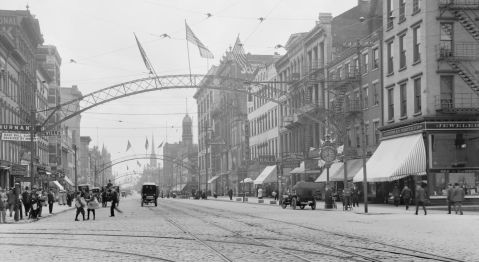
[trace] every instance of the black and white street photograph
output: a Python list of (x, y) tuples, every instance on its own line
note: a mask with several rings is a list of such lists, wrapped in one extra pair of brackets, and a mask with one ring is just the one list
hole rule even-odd
[(0, 0), (0, 261), (49, 261), (284, 262), (479, 262), (479, 0), (17, 0)]

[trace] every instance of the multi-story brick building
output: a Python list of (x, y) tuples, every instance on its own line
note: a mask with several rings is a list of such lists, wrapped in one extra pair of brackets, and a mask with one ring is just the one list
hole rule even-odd
[[(474, 18), (479, 10), (479, 1), (420, 1), (389, 0), (384, 2), (383, 13), (387, 14), (384, 19), (384, 57), (383, 61), (384, 73), (383, 122), (381, 144), (367, 164), (367, 179), (373, 189), (371, 193), (379, 196), (379, 192), (390, 192), (395, 183), (401, 188), (406, 185), (414, 189), (417, 183), (427, 183), (427, 189), (434, 202), (445, 201), (446, 196), (445, 191), (448, 183), (458, 183), (466, 189), (466, 201), (476, 200), (479, 184), (479, 159), (476, 153), (478, 147), (479, 125), (477, 114), (479, 107), (479, 84), (476, 69), (479, 65), (477, 26)], [(354, 180), (362, 180), (362, 173), (358, 173)]]

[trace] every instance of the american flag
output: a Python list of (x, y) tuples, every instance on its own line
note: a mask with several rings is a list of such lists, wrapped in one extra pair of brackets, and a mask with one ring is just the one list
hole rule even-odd
[(243, 45), (240, 40), (238, 36), (233, 49), (233, 55), (236, 62), (240, 69), (243, 69), (247, 67), (247, 62), (245, 53), (243, 47)]
[(210, 59), (214, 58), (213, 54), (207, 49), (195, 35), (186, 23), (185, 21), (186, 31), (186, 40), (197, 46), (198, 46), (200, 52), (200, 56), (204, 58), (208, 58)]
[(136, 41), (141, 54), (143, 60), (147, 69), (150, 71), (152, 70), (151, 66), (148, 60), (145, 52), (136, 36), (136, 34), (134, 34), (135, 36)]
[(131, 148), (131, 145), (129, 141), (128, 142), (126, 152)]

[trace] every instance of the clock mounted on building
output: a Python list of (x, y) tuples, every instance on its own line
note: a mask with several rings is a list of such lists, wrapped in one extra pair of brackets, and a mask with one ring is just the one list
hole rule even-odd
[(337, 153), (336, 149), (332, 146), (324, 146), (321, 151), (321, 153), (320, 155), (322, 160), (328, 163), (329, 163), (333, 162), (336, 158), (337, 157)]

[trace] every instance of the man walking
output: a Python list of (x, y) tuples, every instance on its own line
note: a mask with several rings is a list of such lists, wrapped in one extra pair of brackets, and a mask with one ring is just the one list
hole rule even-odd
[(418, 211), (419, 205), (422, 205), (425, 215), (427, 215), (427, 210), (426, 212), (425, 204), (428, 200), (427, 192), (426, 192), (425, 188), (424, 188), (418, 184), (418, 186), (416, 190), (415, 201), (416, 199), (416, 211), (415, 215), (418, 215)]
[(114, 211), (118, 202), (118, 194), (114, 188), (111, 188), (111, 194), (112, 202), (110, 211), (111, 213), (110, 217), (114, 217), (115, 215)]
[(0, 186), (0, 224), (3, 223), (7, 223), (6, 220), (6, 199), (7, 201), (6, 196), (4, 191)]
[(53, 214), (53, 208), (54, 200), (53, 191), (54, 190), (50, 189), (48, 195), (47, 194), (48, 199), (49, 211), (50, 214)]
[(30, 212), (32, 219), (37, 219), (38, 209), (39, 201), (37, 191), (38, 187), (35, 185), (33, 186), (32, 187), (32, 191), (30, 197)]
[(453, 191), (451, 199), (452, 199), (452, 202), (454, 202), (454, 206), (456, 215), (457, 215), (458, 211), (457, 207), (459, 206), (460, 215), (463, 215), (462, 206), (462, 202), (463, 202), (465, 197), (465, 193), (462, 187), (460, 187), (458, 183), (455, 183), (455, 188)]
[(9, 212), (9, 216), (12, 217), (12, 213), (15, 203), (15, 199), (13, 191), (13, 188), (12, 188), (8, 191), (7, 196), (7, 201)]
[(402, 197), (406, 206), (406, 210), (408, 210), (410, 201), (412, 194), (411, 188), (410, 190), (408, 187), (409, 186), (404, 186), (404, 187), (401, 193), (400, 197)]
[(452, 200), (452, 196), (454, 189), (451, 182), (450, 184), (449, 182), (447, 192), (448, 213), (449, 214), (451, 214), (451, 206), (455, 204), (454, 203)]
[[(26, 217), (30, 217), (31, 215), (29, 215), (30, 208), (31, 193), (30, 193), (28, 185), (27, 187), (26, 185), (25, 190), (22, 194), (22, 199), (25, 210), (25, 215)], [(31, 211), (30, 213), (31, 214)]]
[(397, 184), (394, 187), (393, 192), (394, 204), (397, 207), (399, 205), (400, 199), (400, 191)]
[(355, 206), (359, 207), (359, 196), (360, 192), (358, 187), (355, 186), (357, 185), (353, 185), (352, 192), (351, 190), (352, 194), (352, 197), (353, 207)]
[(232, 200), (233, 192), (234, 191), (230, 188), (228, 191), (228, 195), (230, 199), (231, 200)]

